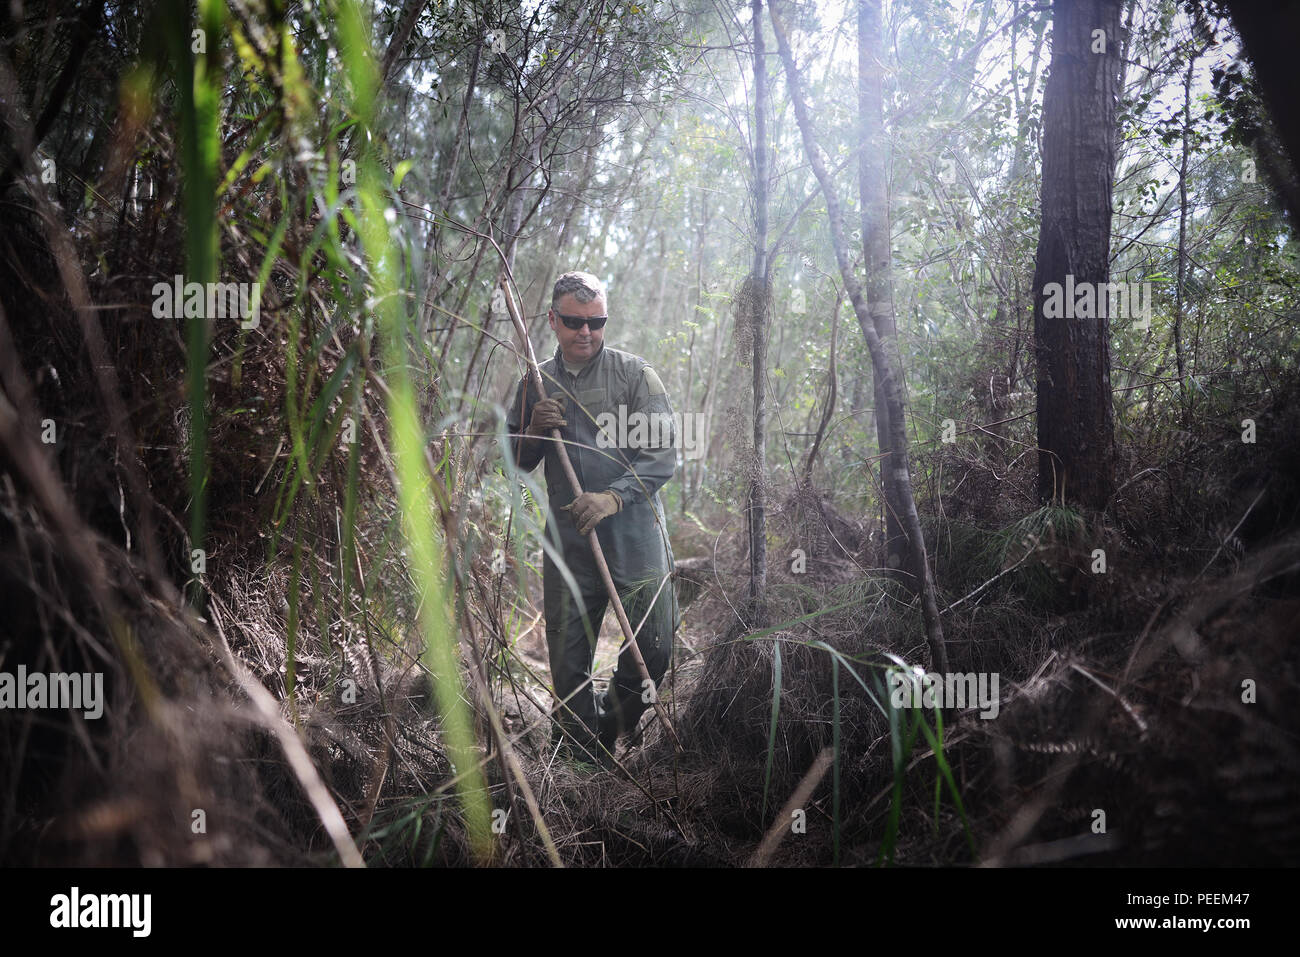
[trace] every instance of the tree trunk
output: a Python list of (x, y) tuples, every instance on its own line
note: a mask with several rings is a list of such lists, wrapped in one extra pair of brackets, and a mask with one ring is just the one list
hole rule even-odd
[[(1187, 179), (1190, 150), (1191, 120), (1191, 88), (1197, 56), (1193, 54), (1189, 58), (1184, 78), (1184, 101), (1179, 174), (1179, 190), (1180, 202), (1173, 333), (1178, 379), (1178, 393), (1180, 401), (1184, 398), (1185, 366), (1182, 338), (1182, 324), (1184, 309), (1184, 289), (1187, 259), (1186, 233), (1188, 210)], [(1190, 424), (1184, 415), (1184, 427)]]
[[(708, 196), (700, 196), (700, 216), (693, 215), (694, 200), (691, 204), (691, 221), (695, 247), (695, 277), (693, 303), (690, 314), (694, 324), (698, 326), (703, 314), (703, 266), (709, 218)], [(696, 329), (692, 328), (688, 350), (688, 362), (685, 384), (682, 392), (684, 399), (681, 410), (684, 417), (695, 413), (695, 381), (697, 370), (695, 358)], [(692, 459), (686, 454), (692, 451), (683, 447), (682, 470), (682, 483), (680, 497), (681, 515), (685, 518), (689, 505), (693, 488), (698, 484), (698, 472), (696, 481), (692, 481)], [(707, 433), (694, 435), (697, 442), (707, 442)], [(704, 405), (708, 405), (708, 387), (706, 386)], [(716, 362), (709, 369), (716, 368)]]
[(754, 163), (755, 229), (752, 274), (746, 285), (748, 293), (746, 313), (752, 324), (753, 340), (752, 366), (753, 402), (753, 460), (748, 503), (748, 522), (750, 545), (750, 597), (754, 600), (757, 619), (761, 619), (766, 580), (765, 459), (766, 418), (765, 395), (767, 330), (769, 290), (767, 255), (768, 183), (766, 117), (768, 95), (762, 13), (762, 0), (752, 0), (753, 62), (755, 91), (753, 159)]
[[(896, 348), (897, 332), (890, 274), (891, 255), (888, 217), (886, 167), (887, 145), (883, 129), (881, 77), (878, 59), (879, 10), (858, 3), (859, 192), (865, 275), (864, 291), (875, 331), (885, 348)], [(896, 442), (891, 429), (893, 417), (902, 418), (901, 391), (893, 398), (886, 393), (884, 377), (876, 373), (872, 387), (877, 411), (876, 421), (883, 495), (885, 562), (887, 569), (903, 571), (906, 583), (916, 592), (920, 570), (907, 560), (909, 550), (905, 525), (903, 495), (896, 473)]]
[(394, 75), (396, 64), (412, 33), (417, 22), (427, 3), (427, 0), (408, 0), (405, 8), (391, 38), (382, 61), (380, 71), (381, 88), (386, 86)]
[(1295, 69), (1294, 40), (1300, 28), (1300, 9), (1294, 4), (1262, 4), (1248, 0), (1225, 0), (1233, 24), (1245, 46), (1245, 51), (1255, 70), (1256, 80), (1287, 156), (1265, 149), (1257, 150), (1257, 157), (1282, 202), (1296, 219), (1300, 220), (1300, 148), (1300, 119), (1293, 106), (1300, 97), (1300, 72)]
[(837, 296), (832, 316), (827, 395), (821, 418), (803, 468), (800, 485), (811, 486), (812, 471), (822, 444), (826, 429), (833, 414), (837, 400), (837, 337), (839, 316), (843, 300), (842, 290)]
[(1103, 285), (1108, 282), (1119, 62), (1118, 52), (1121, 0), (1059, 0), (1055, 5), (1050, 74), (1044, 95), (1043, 130), (1042, 218), (1033, 285), (1037, 372), (1037, 407), (1040, 499), (1104, 508), (1114, 487), (1113, 417), (1110, 386), (1109, 312)]

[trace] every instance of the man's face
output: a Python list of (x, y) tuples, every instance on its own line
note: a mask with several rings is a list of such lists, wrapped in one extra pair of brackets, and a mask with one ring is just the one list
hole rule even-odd
[(594, 330), (586, 323), (576, 330), (568, 329), (559, 316), (601, 317), (607, 315), (604, 297), (598, 297), (587, 303), (581, 303), (570, 293), (560, 297), (556, 307), (550, 310), (548, 316), (550, 326), (555, 332), (564, 359), (573, 364), (585, 363), (597, 354), (602, 346), (604, 329)]

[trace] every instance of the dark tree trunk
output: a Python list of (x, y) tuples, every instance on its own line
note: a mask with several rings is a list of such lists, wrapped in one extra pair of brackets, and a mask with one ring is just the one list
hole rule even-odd
[(1256, 78), (1279, 138), (1287, 154), (1285, 158), (1270, 154), (1267, 149), (1257, 148), (1259, 160), (1272, 185), (1294, 218), (1300, 222), (1300, 118), (1294, 106), (1300, 96), (1300, 72), (1295, 67), (1294, 41), (1300, 28), (1300, 6), (1293, 2), (1265, 4), (1248, 0), (1225, 0), (1233, 25), (1240, 35), (1247, 55), (1255, 69)]
[[(1040, 499), (1103, 508), (1113, 489), (1114, 462), (1113, 419), (1110, 385), (1109, 321), (1104, 291), (1092, 310), (1071, 301), (1070, 289), (1100, 291), (1108, 280), (1119, 62), (1121, 0), (1059, 0), (1054, 6), (1051, 71), (1044, 94), (1043, 135), (1042, 217), (1033, 285), (1037, 372), (1037, 405)], [(1055, 297), (1060, 310), (1051, 307), (1045, 289), (1055, 282), (1061, 285)]]

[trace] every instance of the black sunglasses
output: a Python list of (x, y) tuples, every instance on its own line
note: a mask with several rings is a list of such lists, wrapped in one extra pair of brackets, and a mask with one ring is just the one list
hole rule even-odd
[(557, 313), (558, 318), (562, 321), (566, 328), (575, 331), (580, 330), (584, 324), (588, 324), (591, 330), (596, 331), (602, 329), (605, 325), (609, 317), (605, 316), (587, 317), (566, 315)]

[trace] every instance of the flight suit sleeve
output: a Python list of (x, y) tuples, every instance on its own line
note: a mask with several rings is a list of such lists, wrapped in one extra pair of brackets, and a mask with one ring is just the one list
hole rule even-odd
[(514, 399), (508, 412), (506, 423), (512, 455), (515, 462), (523, 471), (530, 472), (544, 459), (547, 442), (530, 438), (525, 434), (536, 398), (529, 394), (529, 378), (526, 374), (520, 381), (516, 389)]
[(639, 376), (630, 404), (632, 414), (628, 419), (640, 422), (645, 428), (632, 427), (623, 448), (629, 464), (627, 470), (609, 485), (609, 490), (619, 495), (625, 506), (647, 501), (673, 476), (676, 464), (676, 427), (666, 390), (656, 372), (647, 364)]

